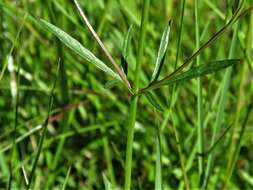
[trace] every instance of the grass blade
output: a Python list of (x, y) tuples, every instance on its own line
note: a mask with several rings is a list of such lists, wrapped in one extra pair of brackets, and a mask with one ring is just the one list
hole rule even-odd
[[(131, 99), (130, 106), (130, 110), (128, 122), (128, 126), (127, 143), (126, 149), (125, 170), (125, 179), (124, 190), (130, 190), (131, 188), (131, 183), (132, 163), (133, 142), (134, 140), (134, 130), (136, 118), (138, 100), (138, 96), (133, 96)], [(134, 82), (133, 91), (134, 93), (138, 92), (140, 83), (141, 67), (141, 65), (143, 58), (145, 43), (146, 34), (148, 17), (148, 13), (150, 2), (150, 0), (143, 0), (142, 18), (140, 31), (140, 35), (138, 47), (137, 59), (135, 71), (135, 75)]]
[(127, 62), (129, 54), (129, 53), (131, 42), (133, 29), (133, 25), (132, 24), (129, 28), (124, 40), (122, 50), (121, 65), (126, 75), (127, 75), (128, 71), (128, 62), (127, 64), (128, 60)]
[(156, 81), (158, 78), (161, 70), (164, 63), (165, 58), (166, 54), (167, 47), (168, 47), (170, 31), (171, 25), (171, 21), (169, 21), (169, 22), (166, 26), (163, 32), (163, 34), (161, 40), (159, 49), (158, 54), (155, 65), (155, 68), (152, 75), (151, 82), (151, 83)]
[(40, 155), (43, 145), (44, 140), (46, 135), (47, 130), (47, 126), (49, 122), (49, 118), (51, 114), (52, 104), (53, 106), (53, 100), (54, 90), (56, 85), (59, 72), (60, 64), (60, 59), (58, 62), (57, 70), (57, 74), (54, 81), (50, 94), (49, 99), (48, 110), (47, 117), (43, 125), (42, 133), (41, 138), (40, 138), (37, 152), (35, 158), (32, 168), (32, 170), (30, 174), (28, 182), (29, 182), (27, 186), (26, 187), (27, 190), (30, 188), (37, 165)]
[(161, 190), (163, 189), (162, 180), (162, 171), (161, 154), (161, 137), (160, 130), (158, 127), (157, 131), (156, 146), (156, 172), (155, 185), (155, 189), (157, 190)]
[[(204, 127), (203, 120), (204, 122), (203, 113), (203, 107), (202, 88), (202, 83), (201, 78), (198, 78), (197, 95), (197, 110), (198, 114), (197, 118), (198, 122), (197, 126), (198, 130), (197, 129), (198, 145), (198, 152), (199, 154), (203, 154), (204, 152)], [(196, 45), (196, 49), (199, 49), (200, 45), (199, 23), (199, 0), (195, 0), (195, 29)], [(204, 154), (201, 158), (201, 155), (198, 159), (199, 179), (199, 187), (201, 187), (203, 182), (204, 176)], [(199, 66), (200, 62), (200, 56), (196, 58), (196, 65)]]
[(68, 180), (71, 170), (71, 166), (69, 166), (69, 168), (67, 172), (67, 174), (62, 187), (62, 190), (65, 190), (66, 188), (66, 187)]
[(118, 74), (117, 74), (110, 68), (99, 59), (91, 52), (87, 49), (82, 46), (77, 40), (73, 38), (65, 32), (61, 30), (61, 29), (46, 21), (42, 19), (38, 21), (44, 29), (45, 28), (52, 33), (58, 38), (68, 47), (77, 54), (87, 61), (93, 64), (100, 69), (114, 78), (120, 80), (120, 78)]

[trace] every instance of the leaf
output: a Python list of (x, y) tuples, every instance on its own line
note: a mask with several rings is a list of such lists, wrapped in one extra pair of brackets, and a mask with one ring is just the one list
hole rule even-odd
[(104, 185), (105, 185), (105, 190), (112, 190), (113, 189), (112, 185), (108, 179), (107, 178), (105, 174), (103, 173), (102, 173)]
[(187, 71), (182, 73), (167, 81), (163, 81), (163, 85), (167, 85), (180, 82), (194, 78), (200, 77), (208, 74), (216, 72), (227, 67), (232, 66), (232, 65), (240, 62), (240, 60), (238, 59), (232, 59), (230, 60), (223, 60), (211, 62), (210, 64), (202, 64), (198, 66), (194, 67), (193, 67)]
[(123, 69), (125, 74), (127, 75), (128, 71), (128, 65), (127, 61), (129, 53), (131, 42), (132, 36), (133, 26), (132, 24), (129, 28), (127, 33), (124, 39), (122, 50), (121, 65)]
[(48, 22), (42, 19), (40, 19), (39, 22), (41, 25), (42, 26), (52, 33), (58, 38), (68, 47), (77, 54), (84, 59), (89, 62), (93, 64), (100, 69), (111, 76), (116, 79), (121, 80), (118, 74), (117, 74), (110, 68), (99, 59), (91, 52), (87, 49), (82, 46), (77, 40), (73, 38), (65, 32), (59, 28)]
[(163, 33), (162, 38), (161, 40), (159, 49), (158, 54), (155, 65), (155, 68), (152, 75), (151, 82), (151, 83), (156, 81), (158, 78), (161, 70), (164, 63), (166, 52), (168, 46), (170, 31), (171, 21), (169, 21), (169, 22), (165, 28)]
[(145, 95), (147, 99), (151, 104), (152, 105), (157, 109), (161, 111), (163, 111), (163, 108), (155, 97), (151, 92), (146, 92)]
[(105, 86), (103, 87), (106, 89), (110, 89), (117, 85), (119, 81), (120, 80), (113, 79), (115, 80), (113, 80), (106, 82)]
[(166, 78), (155, 83), (143, 89), (142, 89), (138, 92), (139, 94), (144, 93), (145, 93), (150, 90), (158, 88), (165, 85), (170, 85), (176, 83), (181, 82), (206, 75), (209, 74), (216, 72), (222, 69), (224, 69), (240, 62), (240, 59), (229, 59), (225, 60), (215, 61), (208, 64), (202, 64), (198, 66), (194, 67), (193, 67), (187, 71), (180, 74), (176, 75), (172, 78)]

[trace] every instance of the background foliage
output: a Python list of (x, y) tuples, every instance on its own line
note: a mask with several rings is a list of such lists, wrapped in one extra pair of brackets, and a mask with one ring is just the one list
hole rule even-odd
[[(73, 2), (69, 0), (38, 0), (34, 1), (22, 0), (16, 1), (0, 0), (0, 59), (1, 67), (0, 92), (0, 188), (6, 188), (10, 173), (9, 166), (13, 157), (12, 150), (12, 143), (16, 126), (17, 151), (12, 166), (13, 177), (12, 186), (16, 188), (25, 187), (25, 177), (30, 175), (41, 135), (42, 125), (47, 117), (50, 92), (57, 72), (57, 61), (62, 58), (54, 94), (54, 99), (42, 150), (34, 176), (32, 185), (34, 189), (54, 188), (59, 189), (65, 185), (66, 189), (103, 189), (107, 180), (118, 187), (124, 187), (124, 168), (130, 95), (124, 86), (120, 84), (110, 89), (104, 87), (107, 81), (112, 79), (71, 51), (40, 25), (37, 19), (42, 18), (54, 24), (76, 39), (85, 47), (106, 63), (107, 59), (99, 48), (81, 19)], [(158, 88), (155, 92), (156, 98), (165, 110), (156, 110), (144, 95), (139, 98), (133, 148), (132, 183), (133, 189), (154, 189), (156, 170), (157, 125), (161, 131), (161, 156), (163, 189), (183, 189), (185, 184), (178, 151), (180, 145), (191, 189), (198, 188), (199, 175), (198, 170), (198, 153), (197, 128), (198, 124), (197, 109), (198, 81), (194, 79), (173, 86)], [(224, 135), (214, 149), (215, 153), (214, 166), (207, 189), (223, 188), (228, 176), (228, 163), (234, 156), (234, 149), (238, 144), (241, 130), (244, 125), (245, 130), (240, 142), (239, 155), (227, 187), (233, 189), (253, 189), (253, 139), (253, 112), (245, 120), (253, 95), (252, 71), (253, 67), (253, 17), (251, 12), (239, 20), (236, 30), (234, 25), (217, 41), (200, 55), (199, 63), (203, 64), (212, 61), (233, 58), (243, 60), (231, 68), (232, 75), (218, 137)], [(129, 27), (133, 23), (133, 37), (128, 60), (128, 79), (133, 82), (139, 38), (139, 29), (141, 18), (142, 0), (103, 0), (79, 1), (92, 25), (117, 62), (120, 63), (123, 41)], [(161, 76), (165, 76), (174, 70), (177, 50), (177, 44), (179, 35), (181, 7), (182, 1), (161, 0), (151, 1), (140, 84), (141, 88), (145, 87), (151, 79), (160, 42), (164, 28), (170, 19), (172, 20), (168, 48)], [(223, 70), (214, 74), (202, 77), (202, 86), (204, 130), (204, 147), (205, 153), (210, 149), (222, 86), (222, 82), (225, 71)], [(234, 1), (203, 0), (199, 1), (198, 20), (200, 35), (200, 45), (204, 43), (220, 29), (231, 16)], [(177, 66), (181, 65), (196, 50), (194, 0), (186, 0), (181, 40), (181, 49)], [(233, 32), (235, 33), (234, 54), (229, 56)], [(245, 8), (252, 6), (252, 1), (246, 0), (244, 4)], [(17, 96), (19, 101), (17, 118), (15, 111)], [(178, 137), (177, 143), (173, 127), (177, 130)], [(16, 36), (23, 22), (19, 38)], [(226, 127), (231, 127), (225, 135)], [(24, 21), (25, 12), (29, 14)], [(18, 64), (20, 69), (18, 78)], [(168, 108), (173, 104), (173, 109)]]

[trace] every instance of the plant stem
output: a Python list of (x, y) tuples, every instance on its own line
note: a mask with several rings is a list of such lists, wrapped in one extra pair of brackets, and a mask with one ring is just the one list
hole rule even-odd
[[(204, 174), (204, 154), (203, 156), (204, 150), (204, 135), (203, 116), (203, 109), (202, 90), (202, 82), (200, 77), (198, 78), (197, 95), (197, 103), (198, 121), (198, 152), (201, 156), (198, 157), (199, 177), (199, 183), (200, 187), (202, 185), (202, 181)], [(196, 45), (196, 49), (199, 49), (200, 45), (199, 29), (198, 16), (198, 0), (195, 0), (195, 27)], [(196, 65), (199, 65), (200, 63), (200, 57), (199, 55), (196, 59)]]
[[(130, 111), (128, 128), (127, 143), (126, 153), (125, 168), (125, 184), (124, 189), (126, 190), (130, 190), (131, 188), (131, 179), (132, 159), (132, 154), (134, 135), (134, 129), (136, 117), (137, 105), (138, 101), (138, 97), (139, 96), (135, 95), (131, 97), (130, 107)], [(146, 32), (148, 17), (148, 12), (149, 8), (150, 0), (143, 0), (144, 4), (142, 12), (142, 16), (140, 34), (140, 38), (138, 47), (137, 62), (136, 61), (135, 76), (134, 81), (133, 92), (136, 93), (139, 89), (140, 78), (141, 66), (144, 50)]]

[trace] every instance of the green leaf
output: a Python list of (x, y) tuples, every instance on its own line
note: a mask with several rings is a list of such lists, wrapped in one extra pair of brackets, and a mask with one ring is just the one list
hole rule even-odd
[(166, 52), (168, 46), (170, 31), (171, 21), (169, 21), (169, 22), (166, 26), (163, 32), (163, 34), (161, 40), (159, 49), (158, 54), (155, 65), (155, 68), (152, 75), (151, 82), (151, 83), (156, 81), (158, 78), (161, 70), (164, 63)]
[(105, 190), (112, 190), (113, 188), (113, 187), (110, 181), (109, 181), (104, 173), (102, 173), (104, 185), (105, 185)]
[(216, 72), (222, 69), (224, 69), (235, 64), (239, 63), (241, 61), (238, 59), (232, 59), (228, 60), (225, 60), (215, 61), (208, 64), (202, 64), (198, 66), (194, 67), (193, 67), (187, 71), (177, 75), (172, 78), (171, 79), (158, 81), (159, 82), (159, 86), (168, 85), (170, 85), (176, 83), (181, 82), (206, 75), (212, 73)]
[(52, 33), (58, 38), (68, 47), (77, 54), (84, 59), (89, 62), (93, 64), (100, 69), (114, 78), (121, 80), (118, 74), (117, 74), (110, 68), (99, 59), (91, 52), (87, 49), (82, 46), (77, 40), (73, 38), (65, 32), (59, 28), (48, 22), (42, 19), (40, 19), (39, 22), (41, 25), (42, 26)]
[(127, 33), (124, 39), (122, 50), (121, 65), (126, 75), (127, 75), (128, 71), (128, 66), (127, 61), (129, 54), (129, 53), (131, 42), (132, 36), (133, 26), (132, 24), (129, 28)]
[(145, 95), (147, 99), (151, 104), (152, 105), (157, 109), (161, 111), (163, 111), (163, 107), (161, 106), (159, 102), (151, 92), (145, 92)]

